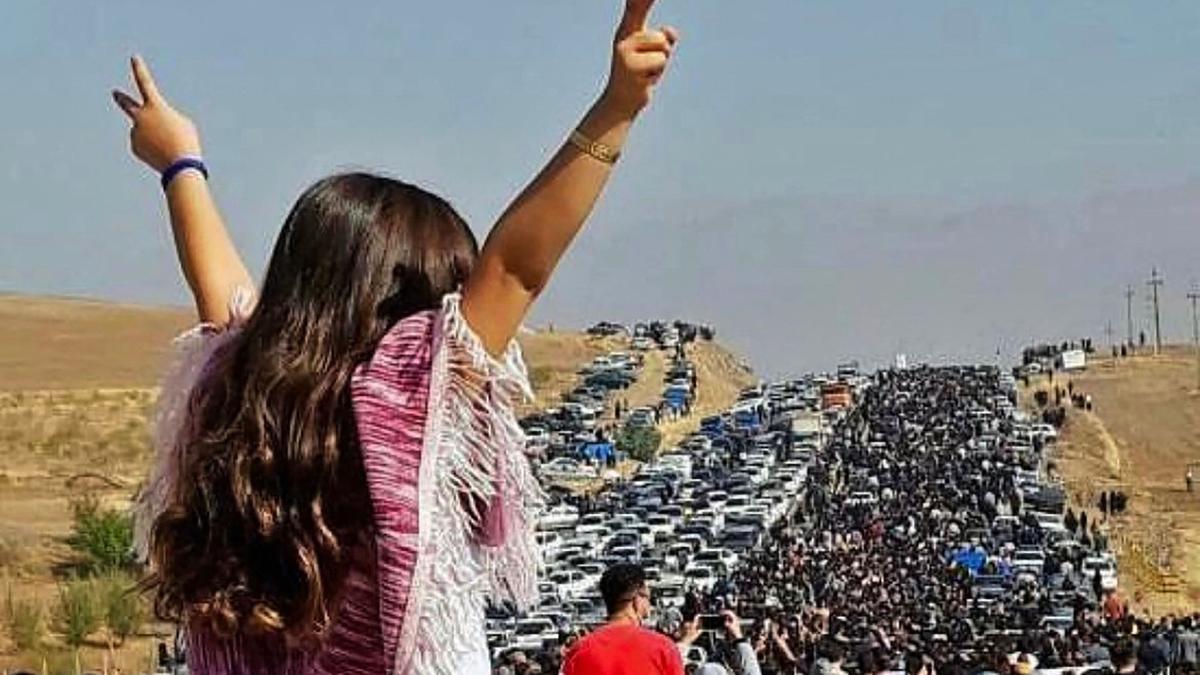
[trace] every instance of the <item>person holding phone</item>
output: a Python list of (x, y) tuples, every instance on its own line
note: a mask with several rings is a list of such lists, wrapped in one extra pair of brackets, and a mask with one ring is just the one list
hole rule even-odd
[(697, 668), (694, 675), (762, 675), (761, 666), (754, 647), (749, 638), (744, 632), (741, 618), (731, 610), (726, 609), (717, 614), (698, 614), (685, 624), (684, 635), (679, 644), (681, 651), (686, 652), (693, 644), (706, 636), (708, 641), (701, 645), (708, 653), (708, 661)]

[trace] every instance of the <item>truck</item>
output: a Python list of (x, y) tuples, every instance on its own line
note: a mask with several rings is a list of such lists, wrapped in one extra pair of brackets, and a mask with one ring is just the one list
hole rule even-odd
[(1060, 369), (1067, 371), (1073, 371), (1084, 370), (1086, 367), (1086, 355), (1083, 349), (1075, 349), (1061, 352), (1058, 359)]
[(843, 383), (832, 383), (821, 386), (821, 404), (822, 410), (827, 410), (837, 408), (846, 409), (852, 405), (853, 400), (850, 386)]
[(791, 430), (796, 440), (801, 441), (816, 438), (820, 436), (823, 424), (823, 417), (818, 413), (800, 413), (793, 416), (791, 422)]

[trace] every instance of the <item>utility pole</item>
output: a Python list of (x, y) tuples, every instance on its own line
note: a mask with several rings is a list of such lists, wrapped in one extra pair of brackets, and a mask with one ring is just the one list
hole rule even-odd
[(1132, 316), (1132, 300), (1135, 294), (1134, 287), (1128, 284), (1125, 293), (1126, 302), (1127, 334), (1127, 344), (1131, 349), (1134, 344), (1134, 338)]
[(1162, 345), (1161, 336), (1161, 329), (1159, 305), (1158, 292), (1159, 287), (1163, 285), (1164, 281), (1158, 275), (1156, 267), (1152, 269), (1151, 279), (1147, 282), (1152, 290), (1155, 336), (1155, 355), (1160, 354)]
[(1116, 346), (1113, 340), (1113, 329), (1111, 320), (1107, 320), (1106, 325), (1105, 332), (1108, 344), (1110, 348), (1110, 352), (1112, 356), (1110, 365), (1115, 368), (1117, 361)]
[(1193, 340), (1197, 358), (1197, 387), (1200, 391), (1200, 320), (1197, 313), (1197, 303), (1200, 298), (1200, 291), (1194, 283), (1193, 290), (1186, 295), (1191, 302), (1193, 318)]

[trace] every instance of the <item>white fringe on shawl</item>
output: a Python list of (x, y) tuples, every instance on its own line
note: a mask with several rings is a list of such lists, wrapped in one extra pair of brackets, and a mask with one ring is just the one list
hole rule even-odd
[(525, 436), (516, 419), (514, 403), (532, 395), (519, 345), (513, 340), (500, 359), (492, 358), (461, 315), (459, 294), (445, 296), (435, 347), (420, 480), (420, 522), (421, 546), (397, 653), (396, 673), (453, 675), (464, 654), (486, 648), (482, 627), (484, 598), (488, 596), (526, 608), (536, 604), (540, 560), (534, 535), (534, 522), (546, 500), (524, 453)]
[(228, 327), (223, 328), (211, 323), (202, 322), (173, 339), (173, 356), (162, 381), (152, 424), (152, 440), (155, 451), (155, 459), (148, 478), (132, 507), (134, 522), (134, 549), (139, 561), (148, 562), (150, 535), (155, 520), (167, 505), (180, 465), (181, 445), (191, 433), (183, 427), (189, 422), (188, 405), (193, 389), (215, 352), (230, 342), (254, 307), (254, 292), (250, 289), (239, 286), (233, 291), (229, 304), (230, 322)]

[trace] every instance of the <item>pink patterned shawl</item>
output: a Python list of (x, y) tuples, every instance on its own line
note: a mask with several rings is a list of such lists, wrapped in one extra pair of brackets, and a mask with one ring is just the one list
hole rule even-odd
[[(351, 392), (374, 517), (374, 549), (359, 552), (334, 611), (333, 623), (318, 648), (302, 651), (287, 648), (279, 641), (242, 637), (226, 641), (196, 629), (189, 633), (189, 665), (192, 673), (285, 673), (289, 675), (378, 673), (447, 675), (464, 672), (464, 654), (486, 654), (481, 622), (485, 595), (526, 608), (537, 600), (538, 557), (533, 536), (534, 515), (545, 501), (523, 454), (524, 437), (512, 407), (517, 400), (531, 395), (519, 347), (514, 341), (499, 360), (491, 357), (461, 315), (459, 295), (446, 295), (441, 310), (419, 313), (398, 323), (381, 341), (371, 359), (356, 370)], [(155, 422), (156, 464), (135, 508), (138, 548), (144, 556), (151, 523), (167, 501), (189, 431), (186, 411), (191, 389), (202, 379), (211, 356), (235, 338), (249, 311), (251, 295), (240, 291), (232, 300), (230, 329), (201, 325), (176, 339), (179, 357), (164, 382)]]

